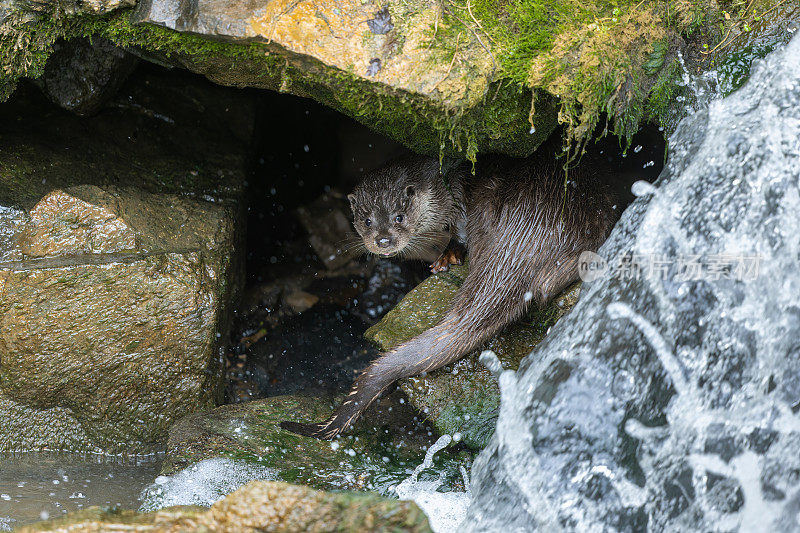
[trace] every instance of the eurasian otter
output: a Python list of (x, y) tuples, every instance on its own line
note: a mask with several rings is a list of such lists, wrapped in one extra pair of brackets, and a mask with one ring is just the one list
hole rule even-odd
[(456, 361), (498, 333), (505, 326), (521, 317), (532, 303), (542, 306), (578, 278), (578, 259), (583, 250), (597, 251), (620, 214), (611, 189), (586, 165), (570, 172), (568, 182), (559, 166), (542, 158), (516, 159), (496, 157), (481, 161), (473, 177), (460, 166), (441, 176), (437, 160), (419, 157), (398, 161), (365, 177), (350, 196), (356, 229), (370, 252), (386, 255), (430, 256), (451, 242), (432, 269), (437, 271), (458, 260), (458, 227), (465, 223), (470, 269), (445, 318), (439, 324), (377, 358), (357, 378), (347, 399), (326, 422), (312, 424), (282, 422), (281, 428), (303, 435), (329, 440), (347, 429), (377, 397), (397, 380), (433, 370)]
[(438, 161), (432, 158), (412, 156), (398, 159), (367, 175), (348, 196), (354, 218), (353, 222), (364, 246), (371, 253), (385, 257), (398, 256), (404, 259), (437, 260), (431, 267), (432, 272), (447, 270), (449, 264), (460, 263), (465, 250), (463, 244), (466, 239), (466, 211), (464, 191), (468, 175), (465, 165), (457, 166), (445, 175), (441, 174)]

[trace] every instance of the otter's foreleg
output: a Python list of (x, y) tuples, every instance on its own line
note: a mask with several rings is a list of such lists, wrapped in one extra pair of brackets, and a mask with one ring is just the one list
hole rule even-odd
[(455, 239), (452, 239), (446, 248), (435, 262), (430, 265), (430, 271), (433, 273), (443, 272), (448, 270), (450, 265), (462, 265), (465, 257), (466, 257), (466, 247), (462, 243)]

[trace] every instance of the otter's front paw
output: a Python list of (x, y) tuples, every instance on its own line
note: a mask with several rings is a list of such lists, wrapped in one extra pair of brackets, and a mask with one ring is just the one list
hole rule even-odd
[(429, 266), (432, 273), (443, 272), (449, 270), (450, 265), (462, 265), (465, 255), (465, 250), (463, 246), (449, 246), (436, 261)]

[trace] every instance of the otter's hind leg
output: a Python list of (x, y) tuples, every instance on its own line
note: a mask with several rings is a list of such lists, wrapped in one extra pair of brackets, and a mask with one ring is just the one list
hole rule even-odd
[(558, 260), (546, 265), (537, 272), (533, 279), (531, 286), (531, 291), (533, 298), (540, 307), (545, 305), (570, 285), (579, 279), (578, 268), (580, 254), (571, 253), (569, 256), (560, 256)]

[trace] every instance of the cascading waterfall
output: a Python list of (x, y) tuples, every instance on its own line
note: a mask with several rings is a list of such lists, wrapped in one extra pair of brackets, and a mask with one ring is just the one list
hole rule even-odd
[(608, 268), (597, 280), (585, 283), (581, 300), (515, 372), (500, 372), (502, 400), (496, 435), (473, 465), (472, 501), (462, 531), (800, 531), (800, 37), (795, 37), (787, 46), (755, 64), (749, 81), (738, 91), (684, 120), (671, 138), (669, 160), (657, 184), (634, 202), (599, 253)]

